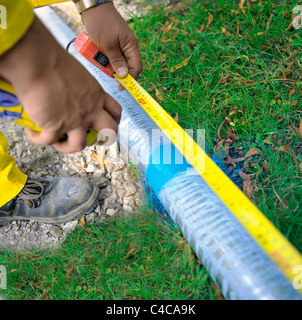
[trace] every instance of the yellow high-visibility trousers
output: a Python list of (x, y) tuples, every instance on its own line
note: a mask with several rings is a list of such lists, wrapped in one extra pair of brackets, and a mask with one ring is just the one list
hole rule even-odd
[(15, 161), (13, 157), (8, 154), (8, 141), (4, 135), (0, 130), (0, 207), (7, 203), (17, 195), (23, 188), (26, 182), (28, 177), (19, 170), (15, 165)]

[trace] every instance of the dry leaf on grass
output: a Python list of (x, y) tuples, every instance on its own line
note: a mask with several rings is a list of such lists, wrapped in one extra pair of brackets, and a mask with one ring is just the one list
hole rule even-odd
[(245, 159), (250, 156), (257, 154), (260, 154), (260, 150), (256, 148), (253, 148), (249, 150), (244, 157)]
[(262, 167), (266, 170), (269, 170), (270, 169), (266, 161), (264, 161), (262, 165), (264, 166)]
[(219, 152), (222, 148), (225, 141), (225, 139), (223, 139), (217, 143), (214, 147), (214, 151), (215, 153)]
[(173, 21), (167, 26), (162, 27), (161, 26), (160, 31), (169, 32), (171, 29), (173, 25), (174, 21)]
[(268, 21), (267, 20), (266, 29), (268, 30), (269, 29), (269, 25), (272, 19), (273, 15), (272, 13), (271, 15)]
[(72, 265), (68, 265), (67, 270), (65, 276), (65, 278), (69, 277), (72, 272), (74, 269), (73, 265), (71, 264)]
[(205, 30), (205, 26), (203, 23), (200, 28), (195, 31), (200, 32), (201, 32)]
[(220, 80), (219, 78), (218, 83), (223, 83), (230, 82), (232, 80), (232, 76), (231, 73), (227, 73), (225, 76), (222, 72), (220, 75)]
[(186, 66), (188, 63), (191, 57), (191, 54), (189, 57), (184, 60), (179, 64), (171, 67), (170, 70), (171, 73), (175, 71), (176, 70), (178, 70), (184, 66)]
[(217, 136), (218, 134), (219, 139), (222, 139), (221, 134), (221, 130), (223, 125), (225, 121), (226, 120), (223, 120), (218, 129)]
[(156, 88), (155, 89), (155, 93), (158, 100), (162, 101), (166, 98), (164, 98), (164, 94), (159, 90)]
[(295, 62), (295, 61), (293, 57), (291, 57), (287, 66), (285, 70), (283, 71), (285, 72), (289, 72), (293, 66)]
[(274, 187), (274, 185), (272, 188), (276, 196), (280, 202), (283, 208), (288, 208), (281, 198), (276, 191)]
[(293, 126), (294, 131), (299, 134), (302, 139), (302, 118), (300, 121), (299, 127), (297, 127)]
[(137, 249), (134, 247), (132, 247), (129, 251), (123, 258), (126, 259), (133, 256), (137, 253)]
[(296, 156), (296, 154), (295, 153), (289, 145), (282, 142), (281, 141), (281, 145), (278, 149), (278, 151), (282, 152), (283, 153), (288, 153), (294, 156), (295, 158)]
[(221, 27), (221, 30), (224, 35), (229, 36), (232, 34), (224, 27)]
[(243, 6), (245, 2), (245, 0), (240, 0), (239, 4), (238, 5), (239, 8), (242, 9), (243, 9)]
[(157, 62), (163, 62), (167, 60), (167, 55), (164, 54), (160, 56), (157, 60)]
[(245, 0), (240, 0), (240, 1), (238, 6), (241, 11), (245, 14), (246, 12), (246, 8), (243, 7), (243, 6), (245, 2)]
[(207, 21), (206, 29), (209, 27), (213, 20), (213, 15), (210, 13), (208, 13), (208, 23)]
[(174, 120), (177, 124), (179, 120), (179, 117), (178, 112), (177, 112), (174, 118)]
[(239, 176), (244, 180), (243, 183), (243, 191), (250, 200), (252, 198), (253, 190), (253, 184), (252, 184), (250, 176), (242, 171), (239, 171)]

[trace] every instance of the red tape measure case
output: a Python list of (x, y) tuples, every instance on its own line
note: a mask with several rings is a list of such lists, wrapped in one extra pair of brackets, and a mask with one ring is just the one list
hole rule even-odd
[(74, 42), (74, 46), (78, 52), (94, 65), (105, 73), (112, 78), (113, 78), (114, 70), (111, 65), (107, 56), (91, 41), (89, 37), (85, 32), (81, 32), (77, 38)]

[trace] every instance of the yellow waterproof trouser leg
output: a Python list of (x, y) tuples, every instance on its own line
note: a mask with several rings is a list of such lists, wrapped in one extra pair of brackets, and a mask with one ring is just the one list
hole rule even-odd
[(15, 165), (15, 159), (7, 153), (8, 149), (8, 141), (4, 135), (0, 130), (0, 207), (1, 207), (12, 199), (21, 191), (25, 184), (27, 180), (27, 175), (23, 174)]

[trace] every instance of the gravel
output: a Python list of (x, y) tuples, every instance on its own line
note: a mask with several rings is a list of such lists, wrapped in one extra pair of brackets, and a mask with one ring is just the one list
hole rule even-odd
[[(92, 181), (99, 187), (99, 204), (93, 212), (85, 216), (86, 223), (101, 223), (116, 215), (127, 215), (137, 208), (145, 203), (145, 195), (144, 188), (140, 179), (133, 171), (129, 165), (124, 159), (126, 158), (121, 151), (116, 141), (111, 147), (106, 147), (97, 145), (86, 147), (83, 151), (68, 155), (59, 153), (52, 147), (40, 147), (32, 143), (27, 137), (23, 128), (0, 118), (0, 129), (6, 136), (9, 142), (9, 154), (15, 158), (16, 166), (31, 178), (70, 177), (81, 177)], [(14, 221), (0, 228), (0, 249), (20, 250), (32, 248), (39, 249), (53, 248), (58, 247), (75, 228), (79, 223), (83, 224), (83, 218), (78, 221), (72, 221), (64, 224), (56, 225), (42, 223), (31, 221)]]
[[(102, 223), (117, 215), (129, 215), (135, 209), (145, 203), (145, 192), (140, 178), (135, 175), (122, 153), (117, 142), (110, 147), (106, 147), (97, 145), (86, 147), (83, 151), (68, 155), (59, 153), (52, 147), (42, 147), (34, 145), (27, 137), (24, 132), (24, 128), (0, 118), (0, 129), (7, 137), (9, 144), (9, 153), (15, 158), (17, 167), (32, 178), (41, 177), (45, 178), (52, 177), (80, 177), (89, 179), (99, 186), (99, 204), (93, 212), (79, 220), (57, 225), (48, 224), (31, 221), (14, 221), (0, 227), (0, 249), (5, 250), (9, 249), (15, 251), (33, 249), (48, 249), (58, 248), (67, 237), (79, 224), (88, 223)], [(77, 34), (84, 29), (72, 3), (63, 3), (53, 6), (57, 13)], [(115, 5), (126, 20), (129, 16), (129, 11), (138, 12), (137, 6), (129, 3), (126, 8), (122, 0), (116, 0)]]
[[(74, 32), (76, 34), (78, 34), (85, 29), (84, 28), (81, 22), (81, 19), (76, 9), (74, 4), (71, 2), (64, 2), (66, 3), (61, 3), (50, 5), (54, 10)], [(139, 15), (148, 4), (141, 4), (140, 1), (134, 2), (136, 1), (127, 0), (127, 4), (124, 0), (114, 0), (114, 5), (119, 12), (125, 20), (130, 19), (133, 14)]]

